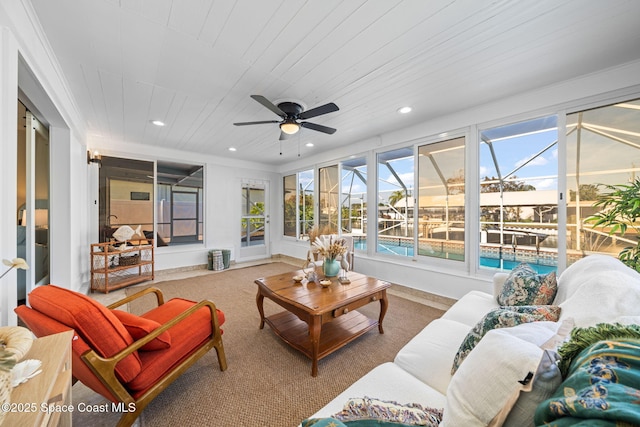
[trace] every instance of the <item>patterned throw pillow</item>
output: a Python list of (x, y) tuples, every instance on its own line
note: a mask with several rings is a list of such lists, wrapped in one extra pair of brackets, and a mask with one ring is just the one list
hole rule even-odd
[(557, 292), (556, 272), (552, 272), (542, 275), (536, 273), (527, 263), (522, 263), (512, 270), (505, 282), (500, 293), (497, 296), (497, 302), (502, 306), (541, 305), (551, 305)]
[(507, 307), (502, 307), (492, 310), (479, 321), (467, 335), (460, 346), (454, 358), (451, 374), (455, 373), (462, 362), (478, 343), (487, 332), (493, 329), (511, 327), (521, 324), (539, 321), (557, 321), (560, 313), (560, 307), (556, 306), (511, 306)]
[(502, 306), (499, 308), (519, 313), (526, 314), (538, 315), (544, 318), (539, 320), (542, 320), (556, 322), (559, 320), (561, 309), (559, 306), (553, 305), (524, 305), (520, 306)]
[(437, 427), (442, 420), (443, 410), (425, 407), (417, 403), (401, 404), (395, 401), (387, 401), (365, 396), (362, 398), (351, 398), (345, 404), (342, 411), (333, 415), (332, 418), (341, 421), (349, 426), (368, 425), (374, 425), (369, 422), (374, 421), (376, 426), (399, 425), (405, 426), (414, 425), (429, 427)]

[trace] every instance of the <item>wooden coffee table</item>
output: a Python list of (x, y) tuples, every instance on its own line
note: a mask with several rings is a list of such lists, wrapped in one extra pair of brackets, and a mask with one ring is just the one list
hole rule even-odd
[[(258, 287), (256, 301), (261, 320), (259, 329), (263, 329), (266, 322), (276, 334), (292, 347), (300, 351), (312, 360), (312, 376), (317, 376), (319, 360), (337, 350), (377, 326), (380, 334), (384, 333), (382, 324), (388, 305), (386, 290), (392, 284), (354, 272), (349, 272), (348, 277), (351, 283), (343, 285), (334, 277), (330, 286), (324, 287), (317, 283), (304, 280), (297, 284), (292, 277), (298, 275), (303, 276), (302, 270), (278, 275), (254, 280)], [(377, 320), (371, 319), (355, 310), (374, 301), (380, 301), (380, 314)], [(267, 317), (264, 316), (263, 302), (265, 297), (287, 310)]]

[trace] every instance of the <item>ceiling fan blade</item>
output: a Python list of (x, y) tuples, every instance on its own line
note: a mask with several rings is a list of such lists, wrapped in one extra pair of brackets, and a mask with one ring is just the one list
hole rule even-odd
[(259, 124), (263, 124), (280, 123), (280, 121), (274, 120), (270, 121), (260, 121), (246, 122), (232, 123), (237, 126), (254, 125)]
[(333, 103), (329, 103), (306, 111), (305, 111), (297, 116), (301, 119), (307, 119), (319, 116), (325, 114), (333, 112), (340, 110), (337, 105)]
[(303, 127), (328, 134), (334, 134), (336, 131), (336, 129), (329, 127), (313, 123), (307, 122), (302, 122), (299, 124)]
[(284, 119), (287, 115), (279, 108), (263, 96), (259, 95), (251, 95), (249, 96), (258, 102), (262, 105)]

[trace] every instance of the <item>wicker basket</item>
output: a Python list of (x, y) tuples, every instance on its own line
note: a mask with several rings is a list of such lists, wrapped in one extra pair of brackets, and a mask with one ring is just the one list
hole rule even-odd
[(140, 255), (138, 254), (133, 254), (135, 255), (127, 256), (120, 256), (119, 261), (119, 266), (135, 265), (139, 263), (140, 259)]

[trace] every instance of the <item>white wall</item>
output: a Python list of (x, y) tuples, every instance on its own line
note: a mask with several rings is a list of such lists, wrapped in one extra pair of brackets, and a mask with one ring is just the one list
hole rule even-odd
[[(51, 164), (51, 244), (50, 248), (51, 280), (73, 289), (79, 289), (82, 279), (81, 269), (82, 225), (83, 213), (75, 209), (85, 205), (85, 195), (77, 193), (85, 181), (84, 170), (81, 166), (84, 153), (84, 131), (83, 122), (67, 89), (59, 67), (40, 28), (35, 23), (31, 4), (27, 1), (13, 1), (0, 4), (0, 32), (3, 42), (0, 46), (1, 67), (0, 72), (0, 125), (3, 133), (0, 148), (0, 166), (3, 172), (0, 228), (4, 231), (0, 236), (0, 245), (3, 258), (14, 258), (16, 250), (15, 222), (16, 202), (16, 165), (17, 101), (19, 97), (39, 120), (50, 126)], [(2, 287), (5, 291), (0, 296), (2, 307), (1, 324), (16, 324), (16, 318), (13, 309), (16, 305), (15, 290), (16, 279), (13, 271), (3, 279)]]
[[(5, 28), (0, 28), (0, 187), (2, 191), (0, 199), (0, 259), (11, 259), (15, 257), (17, 233), (16, 228), (17, 196), (15, 190), (17, 186), (17, 169), (16, 165), (17, 151), (17, 128), (16, 123), (17, 111), (17, 65), (17, 45), (15, 39), (9, 30)], [(15, 301), (17, 297), (17, 277), (15, 271), (10, 271), (0, 282), (0, 325), (15, 324), (15, 316), (12, 310), (15, 306)], [(0, 274), (4, 273), (6, 267), (0, 264)], [(4, 100), (14, 100), (8, 103)]]

